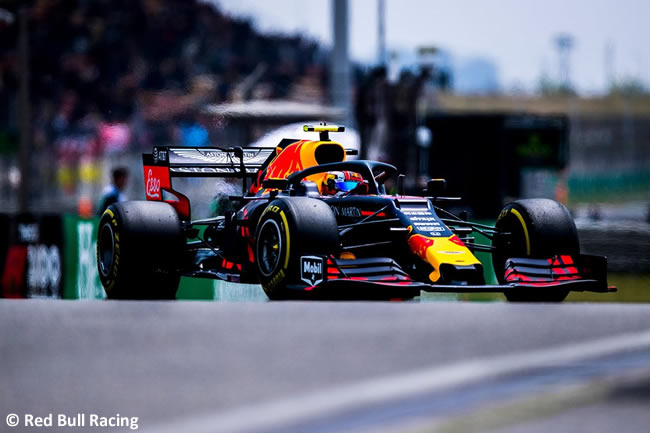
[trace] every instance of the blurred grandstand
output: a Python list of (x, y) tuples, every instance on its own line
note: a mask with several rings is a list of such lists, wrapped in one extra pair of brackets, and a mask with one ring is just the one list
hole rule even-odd
[[(131, 165), (134, 173), (139, 173), (137, 153), (156, 145), (221, 145), (229, 137), (221, 133), (226, 123), (201, 114), (200, 108), (207, 104), (257, 99), (283, 99), (324, 103), (326, 80), (325, 67), (326, 55), (316, 43), (299, 36), (263, 35), (254, 30), (249, 21), (228, 16), (214, 5), (195, 0), (40, 0), (31, 2), (13, 1), (3, 2), (4, 11), (15, 17), (21, 7), (27, 4), (32, 132), (31, 173), (40, 180), (30, 188), (30, 208), (35, 210), (66, 211), (76, 210), (78, 197), (96, 197), (113, 164)], [(19, 24), (17, 19), (0, 20), (0, 200), (2, 209), (11, 210), (17, 207), (16, 185), (19, 181), (17, 162), (19, 135), (19, 80), (21, 75), (18, 50)], [(135, 198), (140, 187), (137, 176), (132, 182), (131, 196)]]

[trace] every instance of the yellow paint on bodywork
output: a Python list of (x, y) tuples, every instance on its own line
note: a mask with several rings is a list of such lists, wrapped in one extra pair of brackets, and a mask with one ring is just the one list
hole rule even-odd
[[(426, 237), (422, 235), (416, 234), (409, 238), (408, 244), (416, 255), (433, 267), (433, 271), (429, 275), (429, 279), (435, 283), (441, 278), (440, 269), (441, 265), (448, 264), (463, 266), (480, 265), (480, 262), (473, 254), (455, 235), (450, 237), (442, 238)], [(450, 240), (455, 237), (456, 241)]]
[[(330, 141), (318, 141), (300, 140), (288, 146), (277, 155), (269, 164), (265, 179), (285, 179), (294, 172), (318, 165), (316, 158), (316, 150), (322, 146), (330, 146), (339, 147), (341, 156), (340, 160), (331, 162), (341, 162), (346, 160), (346, 152), (344, 146), (338, 142)], [(326, 173), (320, 173), (307, 177), (306, 179), (320, 185), (326, 177)]]
[[(333, 145), (341, 147), (342, 151), (342, 158), (340, 162), (345, 161), (346, 157), (345, 149), (341, 143), (330, 141), (312, 141), (304, 144), (300, 151), (300, 157), (303, 167), (306, 168), (318, 165), (315, 156), (315, 152), (318, 147), (325, 145), (331, 146)], [(328, 173), (319, 173), (305, 178), (305, 180), (314, 182), (320, 188), (321, 184), (325, 181)]]

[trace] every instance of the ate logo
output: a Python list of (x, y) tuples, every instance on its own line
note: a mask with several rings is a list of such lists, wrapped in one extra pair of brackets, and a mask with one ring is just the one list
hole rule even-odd
[(146, 193), (147, 197), (154, 198), (160, 198), (160, 187), (161, 183), (160, 179), (154, 177), (151, 169), (148, 170), (146, 185)]
[(312, 256), (302, 256), (300, 265), (301, 269), (301, 280), (310, 285), (315, 286), (323, 281), (323, 277), (324, 261), (322, 257)]

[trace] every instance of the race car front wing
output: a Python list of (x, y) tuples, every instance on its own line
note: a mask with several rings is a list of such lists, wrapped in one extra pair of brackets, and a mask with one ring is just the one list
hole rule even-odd
[(377, 299), (410, 298), (420, 295), (420, 291), (446, 293), (481, 293), (544, 289), (553, 290), (588, 291), (605, 293), (617, 291), (615, 287), (607, 285), (606, 274), (606, 258), (601, 256), (583, 255), (557, 255), (547, 259), (513, 258), (506, 260), (504, 283), (495, 285), (443, 284), (433, 284), (414, 280), (391, 258), (377, 258), (342, 260), (331, 257), (327, 259), (327, 277), (315, 285), (295, 289), (303, 291), (303, 296), (325, 299)]

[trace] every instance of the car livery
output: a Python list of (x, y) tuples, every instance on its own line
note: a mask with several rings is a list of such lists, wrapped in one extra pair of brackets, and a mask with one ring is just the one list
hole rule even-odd
[[(275, 148), (194, 148), (156, 147), (151, 154), (143, 154), (146, 202), (129, 202), (112, 205), (100, 222), (97, 247), (100, 278), (110, 298), (174, 298), (180, 276), (211, 278), (232, 282), (260, 283), (270, 299), (409, 299), (423, 292), (502, 292), (512, 301), (562, 301), (571, 290), (605, 292), (616, 290), (606, 284), (606, 258), (581, 254), (575, 225), (564, 205), (547, 199), (518, 200), (505, 206), (493, 227), (465, 220), (444, 208), (457, 198), (441, 196), (445, 180), (431, 180), (422, 197), (386, 193), (386, 181), (396, 178), (397, 168), (384, 162), (345, 159), (352, 152), (329, 138), (329, 133), (343, 131), (343, 127), (323, 124), (304, 128), (320, 135), (318, 140), (283, 139)], [(236, 177), (242, 179), (242, 195), (228, 198), (230, 210), (206, 219), (192, 220), (188, 198), (173, 188), (174, 177)], [(486, 284), (483, 266), (474, 253), (490, 252), (498, 284)], [(491, 240), (491, 245), (478, 244), (473, 237), (477, 232)]]

